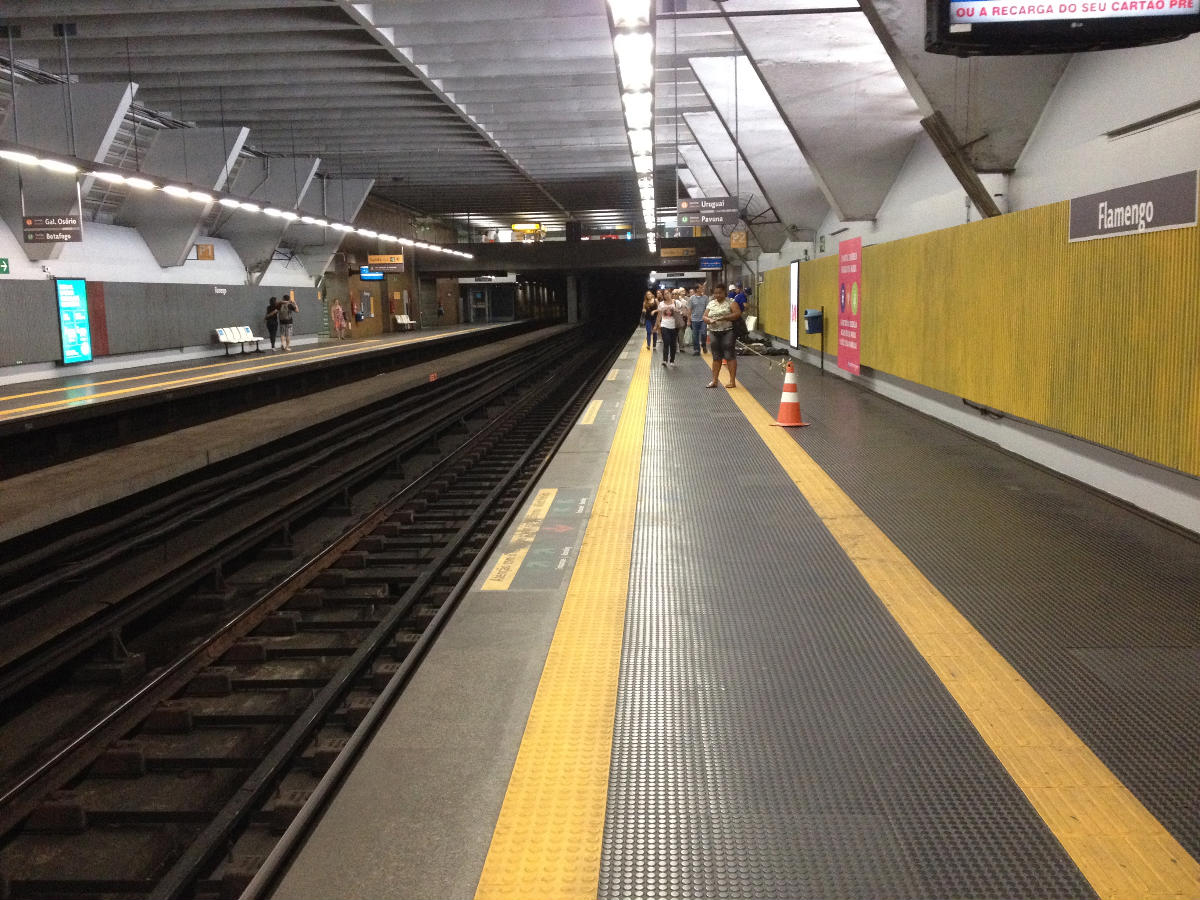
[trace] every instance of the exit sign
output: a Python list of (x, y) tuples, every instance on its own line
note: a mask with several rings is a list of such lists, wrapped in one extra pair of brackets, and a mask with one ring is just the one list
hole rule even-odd
[(0, 275), (6, 275), (10, 273), (9, 260), (8, 258), (0, 258)]

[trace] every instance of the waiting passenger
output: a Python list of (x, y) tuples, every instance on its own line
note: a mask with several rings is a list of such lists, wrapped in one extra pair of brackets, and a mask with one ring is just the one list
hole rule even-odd
[(689, 310), (693, 351), (696, 356), (708, 350), (708, 336), (707, 325), (703, 318), (709, 299), (704, 293), (700, 285), (696, 285), (692, 290), (689, 300)]
[(344, 339), (346, 335), (346, 316), (345, 311), (341, 305), (339, 300), (335, 299), (331, 308), (331, 320), (337, 339)]
[(268, 301), (266, 312), (264, 319), (269, 336), (271, 349), (274, 350), (279, 326), (278, 313), (278, 302), (276, 297), (272, 296)]
[(293, 329), (293, 313), (298, 311), (298, 305), (293, 296), (286, 295), (280, 300), (277, 312), (282, 350), (286, 352), (291, 349), (291, 341)]
[(658, 301), (653, 292), (647, 290), (644, 296), (642, 318), (646, 332), (646, 348), (652, 350), (657, 348), (658, 334), (655, 328), (655, 322), (658, 305)]
[(663, 345), (662, 366), (676, 367), (675, 359), (677, 340), (680, 328), (680, 314), (674, 298), (668, 293), (658, 305), (655, 321), (655, 332), (661, 334)]
[(737, 367), (736, 344), (734, 337), (734, 322), (741, 317), (741, 309), (731, 296), (722, 296), (723, 291), (719, 286), (714, 292), (714, 298), (708, 303), (702, 320), (708, 325), (711, 344), (712, 358), (712, 379), (706, 388), (717, 388), (722, 360), (726, 363), (729, 373), (728, 387), (735, 388)]

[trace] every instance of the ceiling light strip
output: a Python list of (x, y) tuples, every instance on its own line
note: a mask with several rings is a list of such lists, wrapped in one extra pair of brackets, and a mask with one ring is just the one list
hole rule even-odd
[(638, 178), (642, 212), (648, 248), (655, 252), (657, 221), (654, 199), (654, 93), (654, 45), (652, 0), (608, 0), (614, 52), (631, 155)]
[(214, 192), (198, 189), (194, 186), (128, 175), (112, 168), (98, 167), (92, 162), (69, 157), (55, 155), (9, 142), (0, 142), (0, 158), (20, 166), (37, 166), (48, 171), (66, 175), (92, 177), (114, 184), (121, 184), (142, 191), (156, 190), (169, 196), (206, 204), (216, 202), (225, 207), (251, 213), (259, 213), (288, 222), (299, 221), (304, 224), (337, 230), (346, 233), (353, 232), (381, 243), (393, 243), (473, 259), (473, 254), (438, 245), (415, 241), (388, 234), (380, 234), (370, 229), (313, 217), (301, 211), (287, 210), (269, 207), (222, 192)]

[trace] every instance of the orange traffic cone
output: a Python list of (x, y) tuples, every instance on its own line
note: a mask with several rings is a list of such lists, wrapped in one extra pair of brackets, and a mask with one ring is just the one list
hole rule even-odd
[(803, 422), (800, 408), (797, 390), (797, 377), (792, 361), (788, 361), (779, 410), (776, 422), (771, 424), (787, 427), (803, 427), (812, 423)]

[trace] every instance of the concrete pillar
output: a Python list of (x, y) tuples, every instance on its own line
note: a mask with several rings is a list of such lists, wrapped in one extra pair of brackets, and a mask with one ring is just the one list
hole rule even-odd
[(568, 275), (566, 282), (567, 286), (566, 293), (567, 319), (569, 324), (575, 324), (579, 322), (580, 318), (580, 295), (579, 276), (575, 275)]
[[(0, 130), (0, 137), (28, 148), (98, 162), (105, 159), (132, 100), (137, 85), (124, 83), (71, 84), (69, 104), (66, 85), (39, 85), (19, 84), (16, 89), (15, 115), (10, 109)], [(46, 216), (81, 215), (76, 179), (64, 174), (47, 171), (38, 166), (20, 166), (20, 179), (15, 165), (4, 161), (0, 186), (0, 214), (19, 241), (23, 237), (22, 216)], [(59, 243), (28, 243), (23, 246), (30, 261), (58, 258), (61, 248)], [(88, 178), (81, 193), (86, 195)]]
[[(290, 211), (298, 208), (316, 173), (320, 159), (264, 158), (251, 158), (242, 161), (230, 192), (263, 205)], [(241, 210), (222, 210), (214, 233), (230, 242), (244, 264), (248, 275), (247, 284), (258, 285), (269, 266), (289, 224), (289, 220)]]
[[(249, 132), (245, 127), (164, 130), (157, 134), (142, 166), (143, 170), (151, 175), (204, 190), (223, 190)], [(160, 192), (130, 190), (116, 218), (117, 224), (136, 227), (161, 267), (183, 266), (200, 232), (201, 225), (212, 205), (174, 197)]]

